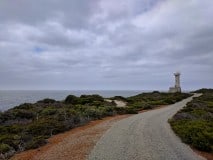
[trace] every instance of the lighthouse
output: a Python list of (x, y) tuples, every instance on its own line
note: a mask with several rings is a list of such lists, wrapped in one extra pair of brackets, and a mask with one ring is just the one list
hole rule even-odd
[(181, 73), (177, 72), (175, 74), (174, 72), (175, 80), (175, 86), (174, 87), (170, 87), (169, 90), (170, 94), (171, 93), (181, 92), (180, 81), (180, 74)]

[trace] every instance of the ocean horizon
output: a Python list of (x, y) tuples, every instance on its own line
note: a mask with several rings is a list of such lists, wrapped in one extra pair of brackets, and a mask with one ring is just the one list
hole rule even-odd
[(38, 101), (43, 99), (48, 98), (54, 99), (59, 101), (64, 100), (67, 96), (71, 94), (77, 96), (83, 95), (84, 94), (88, 95), (93, 94), (98, 94), (106, 98), (112, 97), (115, 96), (120, 96), (127, 97), (136, 95), (140, 93), (149, 92), (153, 91), (151, 90), (0, 90), (0, 111), (4, 111), (24, 103), (34, 103)]

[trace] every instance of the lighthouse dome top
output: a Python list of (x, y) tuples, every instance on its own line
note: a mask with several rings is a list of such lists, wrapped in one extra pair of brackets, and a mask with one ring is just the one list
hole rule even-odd
[(175, 72), (174, 74), (175, 76), (179, 76), (180, 74), (180, 72)]

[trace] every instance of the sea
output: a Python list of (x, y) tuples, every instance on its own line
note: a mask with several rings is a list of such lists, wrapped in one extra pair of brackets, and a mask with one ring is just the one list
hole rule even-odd
[(24, 103), (34, 103), (40, 100), (47, 98), (49, 98), (57, 100), (64, 100), (67, 96), (71, 94), (77, 96), (83, 95), (84, 94), (89, 95), (94, 94), (98, 94), (106, 98), (112, 97), (115, 96), (120, 96), (127, 97), (139, 94), (140, 93), (144, 92), (146, 91), (132, 90), (77, 90), (73, 91), (63, 90), (24, 90), (0, 90), (0, 111), (5, 111), (9, 109)]

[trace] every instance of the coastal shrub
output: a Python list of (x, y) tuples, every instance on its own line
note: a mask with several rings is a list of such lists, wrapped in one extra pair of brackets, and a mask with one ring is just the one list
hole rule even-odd
[(174, 102), (174, 100), (166, 98), (164, 101), (163, 99), (164, 103), (165, 104), (173, 104)]
[(28, 149), (34, 149), (46, 144), (47, 142), (47, 141), (44, 136), (40, 136), (36, 137), (33, 137), (33, 139), (27, 143), (26, 144), (25, 148)]
[(170, 121), (170, 123), (175, 132), (180, 136), (183, 141), (184, 142), (190, 144), (194, 147), (201, 150), (206, 151), (212, 151), (213, 143), (213, 125), (211, 122), (200, 120), (193, 121), (187, 120), (181, 120), (177, 121)]
[(144, 110), (149, 109), (153, 109), (154, 108), (153, 105), (149, 104), (144, 104), (143, 109), (146, 109)]
[[(15, 134), (19, 133), (23, 130), (23, 126), (18, 124), (12, 124), (14, 125), (6, 126), (4, 127), (5, 131), (5, 135), (6, 133)], [(2, 133), (1, 131), (0, 133)]]
[(196, 117), (190, 114), (191, 113), (183, 112), (178, 112), (178, 113), (174, 115), (173, 120), (195, 120), (196, 118)]
[(81, 115), (77, 115), (73, 117), (73, 122), (76, 126), (77, 125), (81, 123), (83, 122), (81, 121), (85, 121), (84, 117), (80, 116)]
[(138, 113), (136, 109), (132, 107), (126, 107), (125, 109), (125, 113), (128, 114), (137, 114)]
[(170, 122), (172, 128), (177, 135), (181, 138), (183, 142), (189, 144), (199, 150), (210, 152), (213, 152), (213, 114), (211, 106), (211, 102), (213, 102), (213, 90), (212, 93), (208, 90), (208, 92), (205, 91), (202, 96), (195, 98), (190, 102), (181, 110), (176, 114), (174, 116), (169, 122)]
[(57, 113), (59, 111), (55, 108), (51, 107), (46, 107), (48, 108), (44, 108), (41, 112), (42, 115), (53, 115)]
[(6, 144), (9, 146), (10, 146), (10, 148), (18, 149), (18, 145), (20, 141), (18, 140), (20, 139), (17, 139), (18, 136), (12, 134), (9, 134), (5, 135), (1, 135), (0, 138), (0, 144), (3, 144), (1, 143)]
[(103, 103), (102, 101), (100, 106), (116, 106), (116, 105), (112, 99), (112, 101), (105, 99)]
[(102, 110), (103, 116), (111, 116), (115, 114), (115, 107), (111, 106), (107, 106), (100, 108)]
[(33, 108), (33, 104), (29, 103), (24, 103), (20, 105), (15, 107), (17, 109), (23, 109), (28, 110)]
[(5, 111), (1, 117), (1, 120), (4, 122), (8, 120), (11, 120), (16, 119), (15, 115), (13, 114), (13, 110), (7, 110), (9, 111)]
[(0, 143), (2, 143), (10, 140), (13, 139), (13, 136), (9, 134), (1, 134), (0, 137)]
[(134, 108), (139, 111), (145, 109), (152, 109), (153, 107), (154, 106), (146, 102), (138, 102), (134, 103), (127, 106)]
[(132, 107), (116, 107), (115, 110), (117, 114), (137, 114), (137, 109)]
[(97, 106), (97, 107), (102, 106), (103, 102), (101, 101), (94, 101), (90, 103), (90, 105)]
[(11, 150), (11, 148), (8, 144), (0, 143), (0, 153), (4, 154), (5, 153)]
[(56, 102), (56, 100), (48, 98), (41, 100), (36, 103), (38, 103), (51, 104)]
[(116, 107), (115, 110), (116, 113), (119, 114), (126, 114), (125, 108), (123, 107)]
[(6, 133), (7, 133), (7, 128), (5, 126), (1, 126), (0, 124), (0, 136)]
[(84, 115), (90, 118), (95, 119), (101, 119), (103, 116), (103, 112), (101, 110), (94, 107), (90, 108), (87, 108), (84, 113)]
[(52, 132), (52, 130), (54, 130), (56, 123), (54, 120), (49, 120), (51, 119), (47, 120), (43, 119), (38, 121), (37, 121), (31, 124), (27, 127), (27, 132), (33, 135), (34, 136), (41, 136), (39, 135), (46, 136), (44, 135), (49, 136), (50, 136)]
[(76, 105), (72, 108), (76, 110), (76, 112), (82, 113), (89, 107), (85, 105), (77, 104), (79, 105)]
[(208, 107), (211, 108), (213, 108), (213, 101), (210, 101), (206, 102)]
[(0, 111), (0, 126), (2, 124), (3, 120), (2, 118), (4, 114)]
[(21, 137), (18, 135), (5, 135), (1, 136), (1, 138), (0, 142), (1, 141), (0, 143), (6, 144), (12, 148), (16, 150), (20, 149), (19, 148), (20, 140)]
[(99, 95), (81, 95), (79, 101), (80, 104), (85, 105), (95, 106), (99, 106), (103, 104), (104, 104), (104, 98)]
[(102, 101), (103, 103), (104, 99), (102, 96), (95, 94), (93, 95), (81, 95), (80, 98), (82, 99), (86, 99), (91, 102), (94, 101)]
[(144, 109), (145, 103), (143, 102), (136, 102), (130, 105), (128, 106), (130, 106), (137, 109)]
[(133, 106), (137, 104), (143, 103), (147, 103), (151, 105), (154, 107), (161, 105), (173, 104), (174, 103), (190, 96), (191, 96), (191, 94), (181, 93), (162, 93), (155, 91), (156, 92), (149, 93), (145, 93), (139, 94), (135, 96), (129, 97), (127, 99), (128, 105)]
[(193, 111), (193, 108), (189, 106), (188, 107), (188, 103), (186, 108), (186, 106), (180, 111), (178, 112), (189, 112)]
[(195, 93), (213, 93), (213, 89), (209, 88), (204, 88), (200, 89), (192, 92)]
[(65, 102), (67, 104), (78, 104), (79, 102), (79, 98), (73, 95), (70, 95), (66, 97)]
[(191, 114), (197, 117), (201, 117), (209, 113), (203, 109), (193, 109), (195, 110), (191, 111)]
[(151, 105), (156, 105), (154, 106), (163, 105), (169, 104), (164, 102), (166, 101), (162, 100), (153, 100), (148, 103)]
[(33, 119), (35, 117), (35, 113), (33, 111), (22, 109), (15, 109), (17, 110), (13, 110), (13, 112), (12, 112), (16, 118), (17, 117), (24, 119), (24, 118), (27, 119)]

